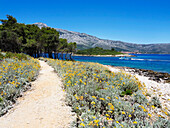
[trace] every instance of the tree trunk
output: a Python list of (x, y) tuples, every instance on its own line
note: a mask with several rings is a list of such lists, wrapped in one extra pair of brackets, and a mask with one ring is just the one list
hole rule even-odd
[(57, 51), (56, 55), (56, 59), (60, 60), (59, 59), (58, 54), (59, 54)]
[(68, 60), (67, 56), (68, 52), (66, 52), (65, 59), (66, 60)]

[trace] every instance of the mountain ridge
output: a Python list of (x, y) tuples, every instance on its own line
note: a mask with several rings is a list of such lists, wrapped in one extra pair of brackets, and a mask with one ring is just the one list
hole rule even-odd
[[(60, 38), (64, 38), (68, 40), (68, 42), (76, 42), (78, 47), (78, 49), (84, 49), (97, 47), (101, 47), (105, 49), (109, 49), (113, 48), (119, 51), (130, 52), (151, 53), (155, 53), (170, 54), (170, 43), (166, 43), (150, 44), (138, 44), (126, 42), (120, 41), (111, 40), (107, 39), (101, 39), (95, 36), (90, 35), (85, 33), (76, 32), (62, 29), (58, 28), (54, 28), (59, 32), (60, 36)], [(48, 27), (46, 24), (42, 23), (38, 22), (40, 23), (36, 23), (34, 24), (41, 28), (44, 27)]]

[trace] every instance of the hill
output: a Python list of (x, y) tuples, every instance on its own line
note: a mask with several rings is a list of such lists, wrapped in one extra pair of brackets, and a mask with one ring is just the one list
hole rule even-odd
[(110, 50), (97, 47), (96, 47), (94, 48), (93, 48), (81, 50), (78, 51), (77, 54), (88, 55), (112, 55), (123, 54), (114, 50), (115, 49)]
[[(78, 47), (78, 49), (82, 50), (83, 49), (93, 48), (97, 47), (101, 47), (105, 49), (109, 49), (113, 48), (118, 51), (136, 52), (147, 53), (155, 53), (170, 54), (170, 43), (166, 43), (148, 44), (140, 44), (130, 43), (119, 41), (109, 40), (105, 39), (101, 39), (97, 37), (91, 35), (85, 34), (87, 33), (82, 33), (70, 31), (57, 28), (56, 29), (59, 33), (60, 34), (60, 38), (64, 38), (68, 40), (68, 42), (76, 42)], [(43, 23), (37, 23), (35, 24), (41, 27), (42, 27)], [(44, 28), (45, 27), (48, 25), (44, 24)]]

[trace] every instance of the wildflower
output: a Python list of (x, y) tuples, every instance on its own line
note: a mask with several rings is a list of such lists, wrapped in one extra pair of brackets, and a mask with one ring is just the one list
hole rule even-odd
[(116, 123), (119, 123), (119, 121), (116, 121)]
[(153, 104), (152, 106), (153, 110), (155, 107)]
[(85, 124), (84, 123), (80, 123), (81, 126), (85, 127)]
[(167, 112), (163, 112), (167, 115), (169, 114)]
[(111, 106), (110, 109), (113, 110), (114, 110), (114, 106)]
[(94, 116), (91, 118), (95, 119), (97, 117)]
[(76, 109), (79, 109), (79, 107), (76, 107)]
[(78, 80), (82, 83), (83, 82), (82, 79), (80, 79)]
[(100, 98), (100, 100), (106, 100), (104, 98)]
[(80, 96), (80, 100), (83, 100), (83, 96)]
[(125, 114), (124, 110), (122, 113), (123, 114)]
[(149, 114), (147, 115), (150, 117), (153, 115)]
[(108, 103), (108, 106), (112, 106), (112, 103)]
[(116, 99), (119, 99), (117, 98), (119, 97), (115, 96)]
[(133, 124), (137, 124), (137, 121), (134, 121)]
[(106, 111), (111, 113), (113, 112), (111, 111)]
[(121, 124), (120, 123), (121, 127), (125, 127)]
[(130, 114), (129, 117), (132, 117)]
[(108, 97), (106, 98), (110, 99), (112, 98)]
[(96, 99), (95, 95), (94, 97), (93, 95), (92, 98)]
[(92, 100), (91, 104), (95, 104), (94, 100), (93, 102)]
[(106, 114), (106, 116), (111, 116), (108, 114)]
[(93, 121), (97, 124), (99, 121), (100, 120), (95, 120)]
[(91, 122), (87, 125), (92, 125), (93, 123), (93, 121), (89, 121)]

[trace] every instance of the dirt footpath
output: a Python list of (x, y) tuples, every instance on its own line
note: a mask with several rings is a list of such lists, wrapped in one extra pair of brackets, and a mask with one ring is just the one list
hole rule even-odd
[(13, 109), (12, 109), (5, 115), (0, 118), (0, 128), (68, 128), (73, 119), (71, 111), (71, 108), (65, 105), (64, 98), (65, 100), (65, 94), (61, 88), (62, 84), (60, 79), (54, 71), (52, 67), (48, 66), (45, 62), (41, 61), (40, 62), (41, 68), (39, 76), (37, 80), (33, 82), (32, 83), (32, 88), (31, 90), (26, 92), (23, 97), (19, 98), (17, 105), (16, 103)]

